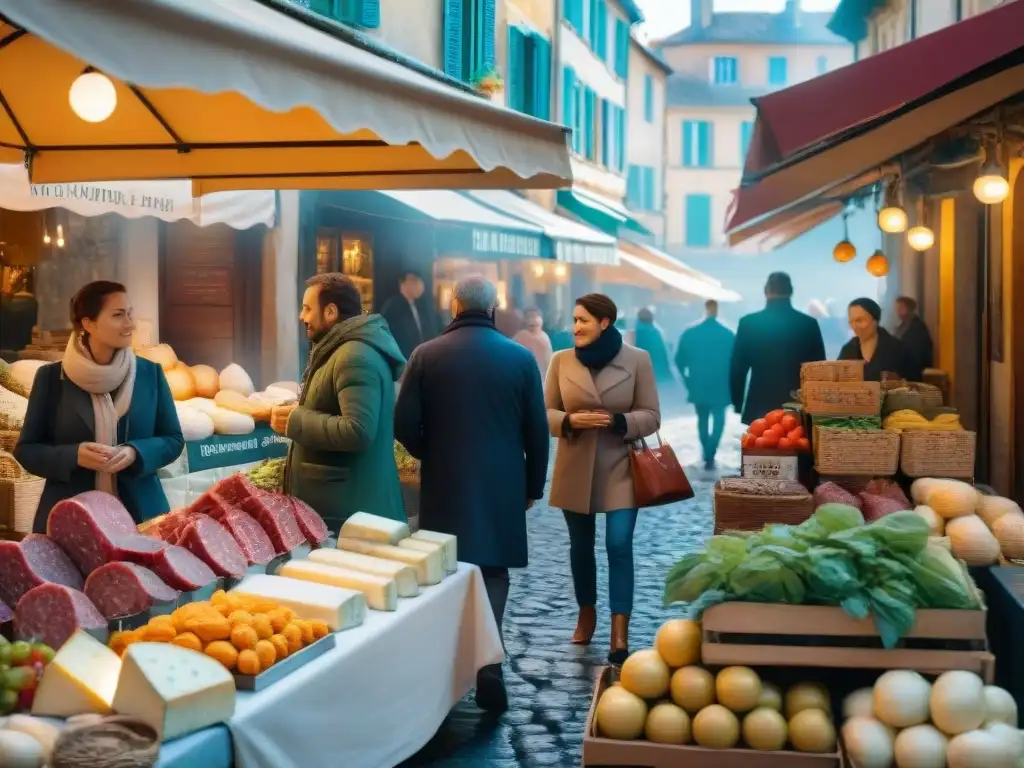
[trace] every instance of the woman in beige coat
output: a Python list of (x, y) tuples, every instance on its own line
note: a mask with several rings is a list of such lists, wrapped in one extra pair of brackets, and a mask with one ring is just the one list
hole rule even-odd
[(660, 422), (659, 400), (650, 358), (646, 352), (625, 344), (614, 325), (618, 310), (610, 298), (601, 294), (588, 294), (577, 300), (574, 312), (574, 349), (555, 353), (547, 374), (545, 397), (550, 431), (559, 440), (549, 504), (563, 509), (570, 536), (570, 561), (576, 598), (580, 609), (577, 627), (571, 642), (589, 645), (596, 628), (597, 584), (595, 550), (596, 514), (604, 514), (609, 571), (609, 599), (612, 618), (610, 661), (620, 664), (628, 654), (628, 622), (632, 607), (634, 580), (632, 538), (638, 514), (630, 466), (629, 443), (659, 430)]

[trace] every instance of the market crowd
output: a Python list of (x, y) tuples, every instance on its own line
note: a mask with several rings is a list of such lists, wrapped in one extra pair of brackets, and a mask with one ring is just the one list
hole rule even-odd
[[(627, 657), (634, 586), (633, 535), (638, 515), (630, 446), (661, 428), (659, 386), (672, 378), (673, 361), (695, 408), (706, 467), (712, 468), (730, 404), (747, 423), (787, 403), (798, 388), (801, 364), (826, 359), (820, 321), (793, 308), (790, 276), (776, 272), (767, 279), (764, 309), (741, 318), (735, 333), (719, 321), (717, 303), (707, 301), (705, 318), (682, 333), (672, 362), (652, 312), (642, 309), (628, 344), (617, 305), (607, 296), (595, 293), (576, 298), (569, 340), (547, 333), (540, 311), (499, 308), (496, 286), (482, 277), (468, 277), (455, 285), (450, 322), (436, 338), (421, 304), (425, 284), (416, 273), (402, 274), (398, 294), (376, 314), (364, 314), (359, 289), (340, 273), (318, 274), (308, 280), (299, 317), (311, 345), (297, 404), (275, 407), (270, 426), (290, 439), (284, 490), (310, 504), (335, 532), (357, 510), (404, 521), (405, 514), (394, 455), (396, 438), (421, 464), (420, 526), (458, 536), (460, 560), (480, 566), (496, 622), (501, 627), (510, 585), (509, 569), (528, 567), (526, 511), (544, 497), (552, 438), (557, 446), (548, 504), (562, 511), (570, 540), (568, 556), (579, 616), (568, 643), (590, 644), (599, 622), (595, 544), (598, 521), (604, 525), (608, 565), (609, 660), (618, 664)], [(131, 351), (135, 322), (125, 286), (101, 280), (84, 286), (71, 301), (72, 334), (62, 361), (39, 368), (15, 456), (27, 471), (47, 479), (34, 530), (45, 531), (48, 513), (56, 502), (93, 488), (114, 493), (140, 522), (169, 510), (156, 472), (180, 456), (184, 443), (173, 399), (161, 368)], [(898, 326), (892, 334), (880, 325), (882, 310), (873, 299), (855, 299), (847, 309), (853, 337), (841, 347), (840, 359), (864, 360), (866, 380), (894, 375), (916, 381), (930, 364), (933, 344), (911, 298), (897, 300)], [(500, 663), (479, 671), (477, 704), (490, 711), (504, 711), (507, 700)]]

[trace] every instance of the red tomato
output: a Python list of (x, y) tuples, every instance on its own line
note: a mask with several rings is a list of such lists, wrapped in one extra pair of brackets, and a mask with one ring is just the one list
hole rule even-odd
[(786, 431), (784, 427), (780, 423), (776, 423), (770, 428), (769, 432), (775, 436), (777, 440), (782, 438), (786, 436)]
[(766, 423), (770, 426), (780, 423), (785, 414), (785, 413), (782, 409), (769, 412), (764, 418)]
[(799, 424), (797, 417), (791, 413), (786, 413), (783, 417), (780, 422), (787, 434), (793, 431)]
[(802, 437), (796, 441), (797, 449), (802, 452), (808, 452), (810, 449), (810, 444), (808, 438)]
[(768, 425), (765, 419), (755, 419), (748, 428), (748, 433), (757, 437), (763, 435), (768, 426)]
[(754, 443), (754, 447), (758, 449), (765, 449), (769, 447), (768, 443), (768, 439), (765, 437), (756, 437)]
[(778, 442), (778, 449), (782, 451), (790, 451), (794, 450), (795, 446), (793, 441), (786, 437), (781, 437)]
[(805, 436), (804, 430), (802, 426), (796, 426), (787, 436), (792, 440), (798, 440)]
[(772, 449), (776, 448), (778, 444), (779, 438), (774, 431), (766, 432), (758, 441), (764, 440), (764, 448)]
[(748, 450), (753, 447), (757, 438), (753, 435), (748, 433), (743, 436), (741, 443), (743, 449)]

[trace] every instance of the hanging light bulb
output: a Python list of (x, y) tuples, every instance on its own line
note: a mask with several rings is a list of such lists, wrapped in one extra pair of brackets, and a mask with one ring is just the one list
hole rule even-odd
[(878, 211), (877, 221), (878, 227), (884, 232), (891, 234), (897, 234), (906, 231), (908, 224), (908, 217), (906, 212), (899, 203), (898, 186), (898, 179), (894, 179), (887, 185), (882, 208)]
[(1009, 195), (1009, 185), (1005, 172), (998, 159), (997, 141), (993, 140), (986, 147), (986, 160), (982, 167), (979, 175), (973, 185), (973, 193), (980, 202), (986, 205), (995, 205), (1003, 202)]
[(58, 224), (57, 227), (57, 237), (56, 244), (58, 248), (63, 248), (65, 244), (65, 240), (63, 234), (63, 230), (62, 225)]
[(51, 244), (51, 238), (48, 232), (44, 229), (43, 239), (43, 243), (47, 245)]
[(71, 86), (69, 93), (69, 101), (72, 109), (78, 117), (87, 122), (98, 123), (105, 121), (115, 110), (117, 103), (117, 94), (113, 82), (103, 73), (88, 69), (75, 79)]
[(923, 252), (932, 248), (935, 242), (935, 236), (934, 231), (930, 228), (928, 220), (928, 209), (926, 201), (921, 197), (918, 204), (917, 224), (907, 231), (907, 242), (912, 249), (919, 252)]
[(544, 276), (544, 266), (538, 263), (533, 265), (533, 271), (535, 276), (540, 277)]
[(563, 264), (559, 264), (555, 266), (555, 273), (556, 277), (563, 278), (567, 275), (567, 267)]
[(834, 247), (833, 254), (834, 260), (840, 263), (846, 263), (852, 261), (856, 256), (856, 248), (849, 239), (848, 224), (848, 211), (845, 209), (842, 215), (843, 219), (844, 235), (843, 239)]
[(886, 276), (889, 271), (889, 265), (888, 260), (883, 251), (879, 249), (874, 252), (868, 259), (865, 266), (868, 272), (872, 275), (880, 278)]

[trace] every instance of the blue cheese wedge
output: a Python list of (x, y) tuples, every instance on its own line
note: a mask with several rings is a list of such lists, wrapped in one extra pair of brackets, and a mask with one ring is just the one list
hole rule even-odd
[(280, 576), (261, 574), (249, 574), (231, 591), (264, 598), (275, 602), (284, 607), (292, 609), (300, 619), (324, 621), (332, 631), (339, 631), (362, 625), (367, 609), (367, 598), (359, 591)]
[(441, 544), (444, 552), (445, 570), (450, 573), (455, 573), (458, 569), (457, 542), (456, 536), (450, 534), (421, 529), (413, 533), (409, 539), (420, 541)]
[(393, 579), (396, 583), (398, 597), (403, 598), (415, 597), (419, 595), (419, 586), (415, 569), (408, 564), (337, 549), (324, 547), (311, 550), (307, 559), (321, 564)]

